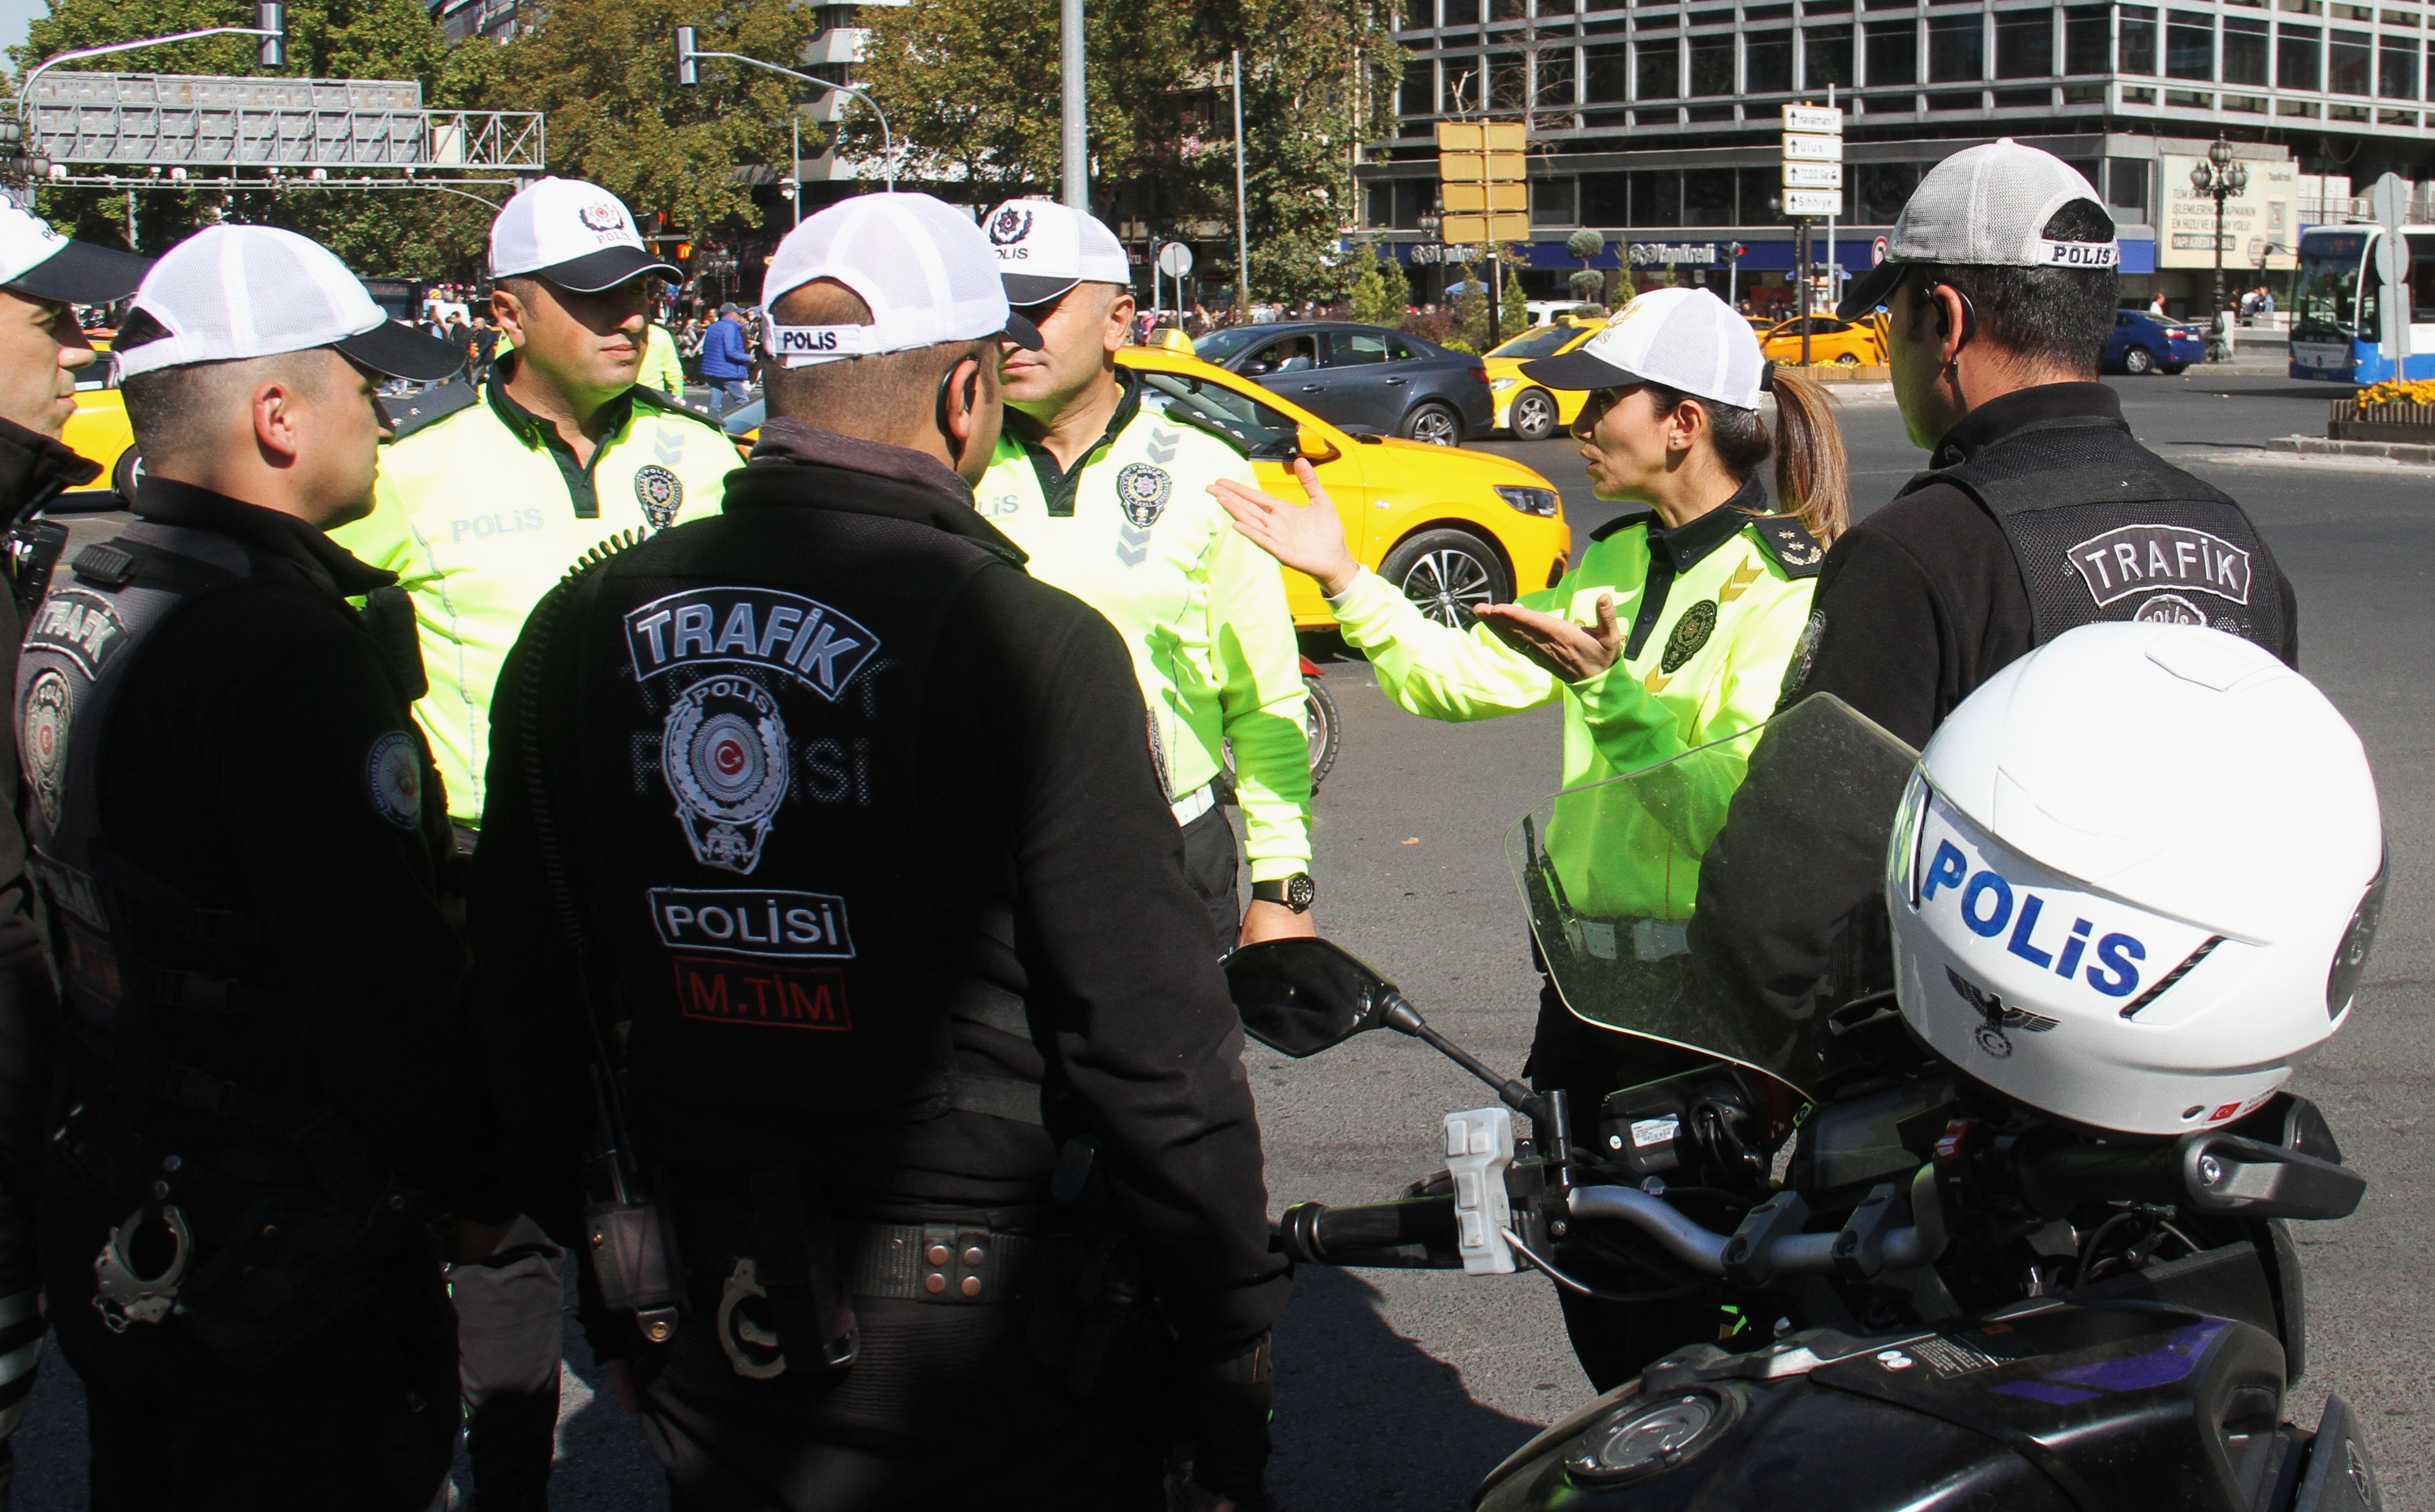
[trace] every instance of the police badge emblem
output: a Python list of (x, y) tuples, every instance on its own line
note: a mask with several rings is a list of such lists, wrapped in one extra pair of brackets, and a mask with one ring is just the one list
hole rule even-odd
[(754, 682), (738, 676), (716, 676), (695, 682), (678, 695), (664, 722), (661, 751), (663, 772), (677, 804), (677, 814), (695, 859), (703, 865), (749, 875), (756, 867), (774, 815), (788, 791), (789, 746), (774, 697)]
[(1669, 677), (1693, 659), (1707, 643), (1717, 625), (1719, 611), (1716, 600), (1697, 602), (1684, 611), (1668, 639), (1662, 656), (1660, 669), (1662, 674)]
[(633, 482), (636, 497), (654, 530), (664, 530), (672, 524), (682, 504), (683, 490), (681, 480), (667, 468), (655, 464), (647, 464), (637, 469)]
[(74, 692), (62, 672), (48, 668), (33, 679), (24, 704), (20, 738), (26, 765), (44, 823), (56, 830), (61, 819), (61, 781), (69, 741)]
[(993, 245), (1003, 247), (1021, 241), (1028, 235), (1032, 224), (1032, 215), (1010, 205), (993, 218), (988, 229), (989, 239)]
[(369, 796), (375, 810), (392, 826), (411, 832), (419, 825), (422, 810), (421, 762), (410, 736), (405, 730), (390, 730), (375, 738), (366, 757), (365, 775)]
[(1127, 517), (1135, 527), (1147, 530), (1161, 518), (1172, 490), (1172, 476), (1162, 468), (1137, 462), (1126, 465), (1118, 473), (1115, 486), (1119, 501)]

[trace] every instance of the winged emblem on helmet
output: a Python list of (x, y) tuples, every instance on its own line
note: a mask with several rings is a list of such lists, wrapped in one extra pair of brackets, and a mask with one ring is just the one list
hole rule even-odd
[(1946, 974), (1956, 992), (1980, 1014), (1984, 1022), (1975, 1030), (1974, 1040), (1984, 1052), (2001, 1058), (2013, 1053), (2007, 1030), (2016, 1030), (2030, 1034), (2042, 1034), (2057, 1026), (2059, 1020), (2005, 1005), (1998, 996), (1970, 982), (1948, 966)]

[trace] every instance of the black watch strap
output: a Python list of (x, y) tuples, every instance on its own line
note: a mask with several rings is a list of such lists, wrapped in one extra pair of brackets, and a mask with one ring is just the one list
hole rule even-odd
[(1254, 901), (1283, 904), (1295, 914), (1307, 913), (1315, 901), (1316, 889), (1314, 881), (1305, 871), (1287, 878), (1253, 883), (1252, 894)]

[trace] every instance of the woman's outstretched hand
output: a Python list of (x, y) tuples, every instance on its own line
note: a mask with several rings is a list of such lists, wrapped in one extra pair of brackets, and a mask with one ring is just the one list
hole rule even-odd
[(1314, 577), (1330, 597), (1344, 593), (1358, 573), (1359, 564), (1349, 549), (1342, 524), (1327, 492), (1307, 460), (1295, 460), (1295, 474), (1308, 497), (1308, 505), (1297, 505), (1230, 480), (1219, 480), (1208, 489), (1235, 521), (1239, 532), (1287, 567)]
[(1601, 594), (1597, 603), (1598, 624), (1593, 627), (1515, 604), (1491, 604), (1475, 610), (1476, 616), (1511, 646), (1565, 682), (1579, 682), (1605, 672), (1616, 661), (1623, 640), (1612, 594)]

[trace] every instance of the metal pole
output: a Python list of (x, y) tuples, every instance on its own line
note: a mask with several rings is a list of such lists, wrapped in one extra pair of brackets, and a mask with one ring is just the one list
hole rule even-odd
[(2219, 169), (2212, 191), (2215, 203), (2214, 269), (2213, 303), (2216, 329), (2219, 336), (2223, 328), (2224, 294), (2222, 268), (2222, 229), (2224, 205), (2227, 195), (2226, 185)]
[(1240, 54), (1237, 48), (1232, 52), (1233, 103), (1235, 166), (1237, 260), (1235, 316), (1238, 321), (1249, 319), (1250, 300), (1248, 279), (1248, 220), (1242, 105), (1242, 88)]
[[(1830, 308), (1839, 303), (1841, 285), (1839, 264), (1837, 249), (1837, 216), (1828, 216), (1828, 297)], [(1836, 85), (1830, 84), (1827, 90), (1829, 110), (1836, 109)], [(1841, 191), (1838, 190), (1838, 201), (1839, 205)]]
[(129, 247), (130, 251), (140, 251), (137, 223), (137, 204), (134, 191), (130, 189), (126, 192), (127, 219)]
[(1062, 113), (1062, 202), (1077, 211), (1089, 211), (1089, 187), (1085, 38), (1082, 0), (1061, 0), (1061, 77)]
[(1804, 216), (1799, 222), (1797, 255), (1800, 266), (1797, 276), (1799, 286), (1799, 312), (1801, 318), (1801, 364), (1805, 369), (1811, 362), (1810, 326), (1811, 301), (1810, 237), (1813, 221)]
[(801, 207), (802, 182), (800, 175), (801, 163), (800, 137), (800, 104), (790, 115), (790, 180), (793, 192), (791, 198), (794, 209), (793, 222), (799, 227), (802, 221)]

